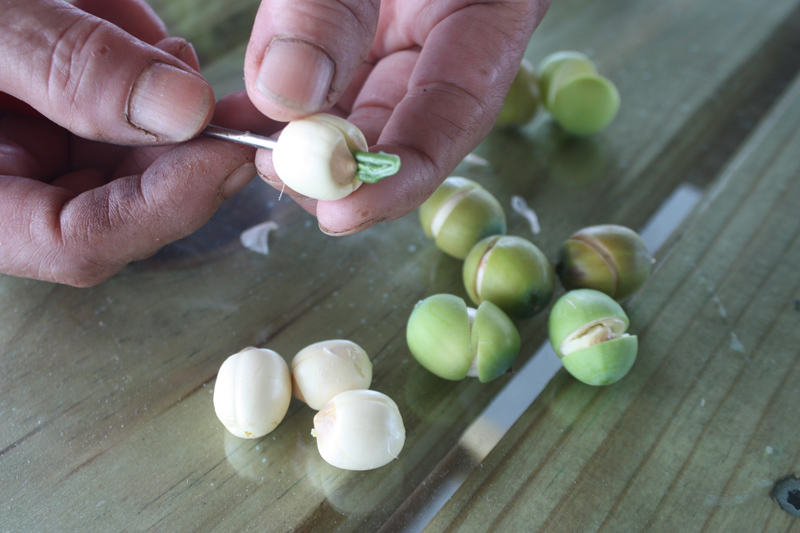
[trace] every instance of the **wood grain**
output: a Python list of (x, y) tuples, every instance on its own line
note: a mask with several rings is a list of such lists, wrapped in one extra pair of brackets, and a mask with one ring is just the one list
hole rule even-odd
[[(404, 326), (414, 302), (437, 291), (462, 295), (460, 263), (441, 254), (425, 237), (414, 214), (346, 238), (332, 239), (319, 233), (314, 219), (258, 181), (228, 201), (203, 229), (94, 288), (83, 290), (0, 276), (0, 531), (202, 530), (315, 531), (396, 531), (411, 524), (454, 461), (475, 469), (429, 530), (633, 529), (788, 530), (799, 527), (768, 498), (772, 481), (798, 470), (797, 425), (786, 421), (797, 402), (798, 196), (797, 163), (798, 87), (786, 88), (800, 67), (800, 2), (733, 0), (627, 0), (616, 2), (556, 1), (527, 51), (534, 63), (553, 50), (578, 49), (589, 53), (622, 91), (623, 110), (608, 132), (585, 140), (567, 137), (544, 116), (517, 132), (493, 132), (476, 151), (488, 165), (465, 162), (455, 172), (483, 183), (508, 209), (510, 233), (530, 238), (553, 260), (563, 239), (583, 225), (612, 221), (639, 229), (680, 183), (709, 187), (705, 200), (659, 258), (658, 272), (629, 308), (643, 347), (633, 373), (616, 387), (591, 390), (561, 372), (480, 466), (458, 445), (461, 436), (508, 381), (446, 383), (423, 370), (407, 351)], [(229, 436), (214, 415), (211, 400), (216, 372), (225, 357), (249, 345), (271, 347), (288, 359), (308, 343), (328, 338), (348, 338), (364, 346), (374, 361), (374, 386), (397, 401), (406, 422), (407, 442), (399, 461), (371, 472), (342, 472), (322, 462), (309, 433), (313, 412), (295, 400), (282, 426), (265, 438), (246, 442)], [(241, 87), (241, 67), (256, 1), (151, 1), (175, 34), (193, 40), (218, 97)], [(241, 248), (237, 237), (245, 228), (268, 219), (279, 223), (266, 257)], [(546, 339), (544, 314), (519, 324), (523, 343), (521, 366)], [(526, 221), (509, 209), (511, 196), (520, 194), (539, 216), (544, 231), (534, 238)]]
[(569, 380), (554, 381), (461, 488), (426, 531), (604, 530), (609, 531), (719, 531), (798, 530), (800, 524), (771, 499), (771, 490), (776, 481), (800, 471), (797, 425), (791, 422), (800, 394), (800, 335), (797, 302), (800, 297), (800, 220), (797, 216), (800, 188), (799, 134), (795, 125), (800, 118), (800, 78), (722, 173), (664, 258), (646, 289), (629, 304), (632, 331), (639, 334), (640, 354), (631, 375), (612, 387), (597, 390)]

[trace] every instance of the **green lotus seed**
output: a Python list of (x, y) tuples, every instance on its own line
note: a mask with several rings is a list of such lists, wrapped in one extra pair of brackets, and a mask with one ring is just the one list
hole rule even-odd
[(547, 56), (539, 65), (540, 92), (543, 104), (563, 129), (575, 135), (589, 135), (604, 130), (614, 119), (620, 107), (620, 95), (614, 83), (598, 73), (594, 64), (587, 56), (578, 52), (566, 51)]
[(538, 80), (529, 62), (523, 61), (513, 82), (510, 87), (494, 126), (499, 128), (519, 126), (528, 123), (535, 115), (539, 106), (539, 97)]
[(502, 207), (495, 197), (476, 182), (462, 177), (448, 177), (433, 194), (419, 208), (420, 221), (426, 234), (435, 239), (436, 246), (446, 253), (458, 259), (463, 259), (477, 242), (488, 236), (506, 233), (506, 219)]
[(467, 293), (475, 304), (490, 300), (512, 318), (518, 319), (531, 317), (549, 305), (555, 286), (553, 269), (546, 256), (532, 243), (520, 237), (512, 236), (493, 236), (482, 240), (470, 251), (463, 266), (463, 279)]
[(478, 377), (481, 382), (488, 382), (508, 371), (519, 353), (520, 345), (519, 333), (509, 318), (496, 306), (490, 302), (484, 302), (476, 309), (468, 308), (463, 299), (450, 294), (437, 294), (418, 302), (411, 314), (407, 324), (406, 337), (410, 351), (420, 364), (435, 375), (447, 380), (461, 380), (468, 376)]
[(607, 224), (586, 227), (573, 234), (562, 246), (556, 267), (556, 271), (566, 289), (590, 288), (601, 291), (618, 300), (625, 299), (638, 291), (648, 278), (654, 261), (641, 237), (633, 230), (623, 226)]
[(638, 348), (638, 338), (627, 333), (629, 322), (627, 315), (619, 304), (606, 294), (590, 289), (578, 289), (565, 294), (555, 303), (548, 320), (548, 326), (551, 344), (568, 372), (581, 381), (587, 384), (597, 386), (614, 383), (626, 375), (634, 363)]
[(568, 78), (559, 85), (554, 86), (548, 109), (562, 128), (568, 132), (578, 135), (588, 135), (599, 132), (606, 128), (615, 118), (620, 106), (620, 97), (618, 91), (612, 82), (606, 78), (598, 75), (584, 75)]

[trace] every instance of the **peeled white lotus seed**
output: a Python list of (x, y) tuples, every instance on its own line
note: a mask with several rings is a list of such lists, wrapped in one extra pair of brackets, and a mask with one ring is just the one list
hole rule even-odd
[(315, 415), (312, 435), (316, 437), (318, 449), (324, 460), (333, 466), (348, 470), (369, 470), (383, 466), (397, 458), (403, 447), (405, 439), (405, 430), (400, 412), (395, 402), (383, 393), (370, 390), (351, 390), (340, 393), (332, 399)]
[(282, 357), (272, 350), (249, 347), (229, 357), (222, 365), (219, 370), (214, 391), (213, 400), (215, 411), (219, 419), (233, 435), (243, 438), (257, 438), (265, 435), (274, 430), (286, 415), (291, 399), (291, 379), (288, 366)]
[(352, 153), (355, 150), (368, 151), (367, 142), (363, 134), (356, 126), (341, 118), (328, 114), (320, 113), (289, 122), (280, 135), (272, 155), (273, 164), (276, 172), (283, 182), (296, 192), (311, 198), (323, 200), (335, 200), (343, 198), (361, 186), (362, 182), (357, 177), (358, 164)]
[(332, 398), (342, 392), (355, 389), (368, 389), (372, 379), (372, 364), (366, 352), (357, 344), (351, 341), (338, 339), (319, 342), (308, 346), (296, 354), (292, 360), (292, 381), (294, 396), (303, 401), (312, 409), (319, 410)]

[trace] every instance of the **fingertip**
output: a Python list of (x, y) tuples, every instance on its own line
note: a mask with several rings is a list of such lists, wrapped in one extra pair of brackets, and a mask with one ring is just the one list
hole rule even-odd
[(401, 155), (402, 167), (398, 174), (385, 178), (374, 184), (365, 184), (352, 194), (341, 200), (329, 202), (318, 202), (316, 211), (321, 232), (334, 236), (343, 236), (357, 233), (382, 222), (394, 220), (413, 212), (433, 192), (440, 181), (437, 169), (422, 156), (408, 150), (401, 150), (396, 146), (382, 146), (371, 148), (375, 150), (380, 149)]
[[(337, 237), (341, 237), (356, 234), (371, 227), (381, 221), (368, 220), (354, 226), (348, 226), (347, 229), (333, 229), (325, 225), (325, 222), (318, 220), (318, 226), (321, 232), (328, 236)], [(336, 227), (334, 223), (333, 227)]]
[(391, 189), (382, 183), (364, 185), (351, 195), (341, 200), (331, 201), (321, 201), (317, 203), (316, 213), (320, 230), (328, 236), (344, 236), (357, 233), (383, 221), (395, 218), (394, 213), (402, 199), (394, 194)]
[(180, 50), (176, 56), (178, 59), (198, 72), (200, 71), (200, 65), (199, 58), (194, 47), (191, 43), (184, 41), (185, 44)]
[(341, 96), (368, 55), (376, 35), (379, 17), (380, 0), (368, 0), (357, 2), (298, 2), (290, 0), (262, 0), (254, 24), (245, 59), (245, 80), (248, 94), (260, 111), (273, 119), (285, 122), (329, 109)]
[(243, 188), (255, 177), (257, 173), (255, 163), (248, 161), (233, 171), (223, 182), (220, 191), (223, 199), (227, 199)]
[(255, 160), (259, 178), (267, 185), (278, 191), (281, 196), (285, 195), (291, 198), (309, 212), (314, 212), (309, 209), (309, 205), (315, 211), (316, 200), (301, 194), (286, 185), (277, 175), (272, 164), (272, 151), (265, 149), (258, 149), (256, 153), (256, 158)]
[(158, 42), (155, 46), (173, 56), (198, 73), (200, 69), (199, 60), (193, 45), (184, 39), (177, 37), (168, 37)]
[(373, 190), (381, 188), (380, 183), (372, 185), (368, 184), (361, 187), (354, 193), (343, 199), (335, 201), (321, 201), (317, 203), (316, 213), (320, 231), (330, 236), (344, 236), (354, 234), (370, 227), (383, 220), (381, 206), (372, 204), (370, 198), (377, 198)]

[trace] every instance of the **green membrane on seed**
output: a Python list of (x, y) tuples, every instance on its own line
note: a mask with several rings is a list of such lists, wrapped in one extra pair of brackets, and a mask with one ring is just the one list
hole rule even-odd
[(477, 242), (488, 236), (506, 233), (506, 221), (503, 209), (497, 199), (488, 191), (472, 180), (453, 176), (446, 179), (428, 200), (419, 207), (420, 221), (426, 234), (434, 239), (438, 248), (448, 254), (458, 259), (463, 259)]
[(531, 242), (516, 236), (493, 236), (484, 239), (474, 246), (466, 258), (462, 270), (462, 275), (467, 293), (476, 305), (484, 301), (489, 301), (496, 305), (513, 319), (529, 318), (546, 307), (551, 300), (555, 285), (553, 268), (545, 255)]
[(482, 239), (490, 235), (505, 233), (506, 229), (505, 218), (500, 204), (486, 189), (476, 189), (469, 192), (452, 211), (443, 224), (435, 240), (437, 245), (441, 250), (458, 259), (464, 259), (475, 244)]
[(502, 310), (487, 300), (479, 305), (472, 328), (471, 345), (473, 351), (476, 355), (477, 369), (477, 376), (482, 383), (491, 381), (510, 370), (520, 350), (520, 336), (515, 326)]
[(590, 244), (582, 240), (570, 239), (562, 245), (556, 269), (563, 286), (568, 290), (583, 288), (591, 288), (600, 291), (613, 297), (617, 287), (617, 275), (611, 263)]
[(438, 294), (421, 301), (414, 308), (408, 320), (406, 335), (410, 351), (421, 365), (434, 374), (444, 379), (453, 380), (461, 380), (466, 376), (473, 359), (470, 348), (470, 326), (466, 303), (460, 298), (447, 294)]
[(562, 358), (562, 364), (575, 378), (589, 385), (600, 386), (612, 384), (626, 375), (634, 363), (636, 358), (638, 347), (638, 341), (636, 336), (624, 336), (597, 344), (588, 347), (571, 353)]
[(577, 289), (564, 294), (554, 305), (548, 319), (548, 328), (551, 345), (567, 370), (576, 378), (585, 383), (592, 385), (607, 385), (615, 382), (625, 376), (634, 363), (638, 348), (637, 337), (626, 333), (629, 325), (629, 319), (621, 306), (607, 294), (591, 289)]
[(448, 294), (437, 294), (420, 301), (414, 308), (407, 323), (406, 338), (410, 352), (424, 368), (443, 379), (461, 380), (468, 376), (478, 377), (481, 382), (490, 381), (508, 371), (519, 353), (520, 345), (519, 333), (510, 318), (491, 302), (484, 302), (477, 309), (469, 308), (461, 298)]

